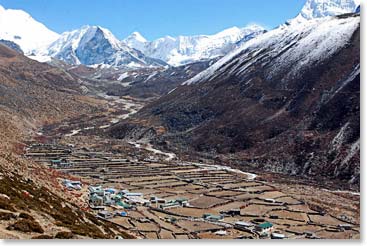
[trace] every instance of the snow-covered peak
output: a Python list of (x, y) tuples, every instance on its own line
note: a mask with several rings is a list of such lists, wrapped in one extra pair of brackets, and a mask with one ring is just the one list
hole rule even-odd
[(218, 33), (211, 35), (180, 36), (176, 37), (166, 36), (155, 40), (151, 42), (140, 40), (137, 39), (138, 35), (130, 36), (123, 41), (133, 48), (141, 51), (147, 56), (162, 60), (174, 66), (177, 66), (197, 61), (210, 59), (227, 54), (231, 50), (237, 45), (235, 44), (251, 34), (255, 36), (264, 32), (264, 28), (255, 24), (245, 26), (244, 28), (232, 27)]
[(307, 0), (307, 1), (298, 16), (292, 20), (288, 21), (291, 23), (298, 23), (316, 18), (328, 17), (329, 16), (334, 16), (347, 13), (354, 13), (360, 4), (360, 0)]
[(44, 57), (54, 57), (67, 63), (75, 65), (79, 64), (90, 65), (126, 66), (133, 67), (155, 66), (166, 65), (164, 62), (155, 60), (147, 57), (139, 51), (135, 50), (131, 48), (123, 42), (118, 40), (108, 29), (98, 26), (87, 26), (82, 27), (79, 29), (63, 33), (60, 38), (44, 49), (38, 51), (34, 59), (45, 60)]
[(111, 31), (105, 28), (104, 28), (98, 26), (93, 28), (96, 28), (96, 32), (100, 30), (103, 34), (104, 36), (115, 49), (123, 47), (122, 43), (113, 35)]
[(222, 37), (238, 35), (241, 31), (241, 29), (235, 26), (236, 27), (232, 27), (224, 30), (218, 33), (213, 35), (213, 36), (218, 37)]
[(242, 36), (244, 33), (249, 34), (247, 33), (253, 32), (264, 31), (264, 27), (261, 26), (257, 24), (250, 24), (243, 28), (236, 27), (232, 27), (224, 30), (218, 33), (211, 36), (211, 37), (220, 38), (224, 38), (228, 37), (235, 38), (238, 36)]
[(107, 41), (110, 46), (114, 49), (122, 49), (124, 45), (107, 29), (99, 26), (92, 26), (86, 25), (78, 29), (67, 32), (62, 33), (59, 39), (54, 42), (44, 49), (39, 51), (40, 54), (54, 56), (62, 50), (66, 50), (68, 49), (75, 50), (91, 41), (93, 39), (98, 37), (101, 40)]
[(320, 62), (320, 56), (324, 59), (330, 57), (337, 52), (349, 42), (351, 37), (360, 26), (360, 17), (341, 18), (333, 17), (327, 17), (323, 19), (318, 18), (296, 25), (283, 25), (264, 34), (256, 37), (243, 44), (241, 47), (233, 51), (205, 70), (183, 84), (188, 85), (215, 80), (219, 76), (229, 76), (234, 75), (239, 76), (252, 66), (258, 60), (271, 58), (271, 63), (268, 64), (268, 74), (267, 74), (269, 81), (273, 74), (279, 74), (282, 70), (284, 79), (288, 76), (293, 79), (296, 74), (303, 70)]
[(136, 31), (132, 33), (127, 39), (133, 39), (140, 42), (147, 42), (147, 40), (138, 32)]
[(45, 26), (41, 23), (33, 19), (29, 14), (22, 10), (5, 9), (4, 7), (0, 6), (0, 39), (8, 40), (13, 42), (19, 45), (23, 51), (27, 54), (31, 54), (33, 51), (49, 44), (56, 40), (60, 35), (50, 30)]
[(142, 50), (147, 42), (149, 42), (138, 32), (133, 32), (133, 33), (128, 36), (128, 37), (123, 40), (124, 43), (133, 48), (140, 50)]

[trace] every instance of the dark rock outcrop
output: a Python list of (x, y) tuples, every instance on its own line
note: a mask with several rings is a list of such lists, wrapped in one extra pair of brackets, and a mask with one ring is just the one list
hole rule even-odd
[(24, 54), (22, 50), (19, 45), (11, 41), (1, 39), (0, 42), (0, 44), (2, 44), (16, 51), (21, 54)]

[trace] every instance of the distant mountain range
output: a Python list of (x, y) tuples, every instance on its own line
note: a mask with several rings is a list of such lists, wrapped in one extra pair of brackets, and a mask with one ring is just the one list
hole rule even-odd
[[(60, 35), (50, 30), (44, 25), (35, 20), (27, 13), (21, 10), (7, 10), (0, 6), (0, 39), (11, 41), (19, 45), (26, 55), (34, 59), (44, 62), (54, 58), (64, 61), (70, 64), (98, 65), (102, 64), (116, 67), (123, 66), (136, 68), (141, 67), (163, 66), (168, 65), (177, 66), (199, 61), (208, 60), (225, 55), (243, 43), (267, 31), (259, 25), (249, 25), (243, 28), (233, 27), (213, 35), (180, 36), (176, 37), (166, 36), (153, 41), (148, 41), (138, 32), (133, 33), (122, 41), (118, 40), (109, 30), (98, 26), (85, 26), (77, 30), (66, 32)], [(288, 22), (298, 23), (315, 18), (338, 15), (338, 14), (354, 12), (360, 4), (360, 0), (308, 0), (299, 15)]]
[(258, 25), (250, 25), (243, 28), (233, 27), (213, 35), (182, 36), (174, 37), (166, 36), (150, 42), (145, 39), (140, 33), (135, 32), (122, 41), (131, 47), (132, 47), (141, 51), (148, 56), (163, 60), (173, 66), (177, 66), (198, 61), (206, 60), (221, 56), (223, 56), (235, 48), (237, 43), (243, 40), (248, 40), (265, 32), (264, 28)]
[(175, 38), (169, 36), (149, 42), (136, 31), (122, 41), (118, 40), (109, 30), (98, 26), (84, 26), (79, 29), (58, 34), (50, 30), (41, 23), (35, 20), (27, 13), (21, 10), (7, 10), (0, 6), (0, 39), (11, 41), (19, 45), (26, 55), (33, 59), (43, 62), (49, 62), (52, 57), (73, 65), (83, 64), (86, 65), (104, 65), (116, 67), (125, 67), (132, 68), (162, 66), (170, 65), (177, 66), (193, 62), (212, 59), (219, 56), (223, 56), (235, 47), (237, 42), (251, 38), (264, 32), (262, 27), (254, 25), (243, 28), (234, 27), (221, 32), (215, 35), (182, 36)]
[(80, 65), (78, 64), (90, 65), (103, 64), (117, 67), (120, 66), (134, 67), (151, 66), (163, 66), (168, 65), (164, 62), (153, 58), (146, 57), (143, 53), (128, 46), (119, 40), (107, 29), (97, 26), (85, 26), (80, 29), (64, 33), (55, 41), (48, 46), (41, 49), (36, 52), (37, 55), (43, 57), (53, 57), (72, 65)]

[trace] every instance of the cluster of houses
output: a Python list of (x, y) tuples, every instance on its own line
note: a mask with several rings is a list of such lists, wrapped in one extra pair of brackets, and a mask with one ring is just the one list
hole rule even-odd
[(68, 191), (77, 190), (81, 190), (82, 188), (82, 182), (80, 181), (74, 181), (65, 179), (62, 183), (66, 189), (70, 190)]
[(220, 221), (224, 219), (224, 216), (222, 215), (215, 215), (211, 214), (207, 213), (209, 214), (203, 214), (203, 219), (211, 222), (216, 222)]
[[(142, 193), (129, 192), (128, 190), (117, 190), (113, 188), (104, 188), (100, 185), (88, 187), (89, 193), (89, 204), (91, 208), (99, 210), (96, 216), (102, 219), (110, 219), (115, 216), (120, 216), (124, 217), (129, 215), (126, 210), (132, 210), (139, 206), (155, 207), (163, 210), (176, 207), (186, 207), (190, 206), (187, 198), (180, 198), (173, 200), (165, 201), (167, 200), (152, 196), (147, 199), (144, 198)], [(234, 224), (234, 228), (240, 230), (252, 233), (257, 235), (260, 237), (269, 237), (273, 239), (286, 239), (285, 235), (274, 231), (273, 224), (264, 220), (255, 224), (247, 222), (239, 221)], [(223, 220), (225, 216), (231, 216), (236, 215), (240, 212), (237, 208), (225, 212), (218, 215), (208, 214), (203, 214), (202, 218), (207, 221), (212, 222), (219, 222)], [(79, 184), (74, 181), (68, 181), (64, 180), (65, 186), (68, 185), (76, 186)], [(108, 206), (113, 208), (114, 214), (104, 209)]]
[(235, 223), (234, 227), (235, 229), (244, 231), (257, 234), (260, 237), (269, 237), (269, 235), (271, 239), (285, 239), (286, 237), (285, 235), (277, 232), (273, 232), (274, 229), (273, 224), (267, 221), (263, 221), (263, 222), (259, 224), (255, 224), (247, 222), (241, 221), (239, 221)]
[[(161, 203), (163, 203), (159, 205), (159, 208), (164, 210), (166, 209), (178, 207), (188, 207), (189, 205), (188, 199), (184, 198), (177, 198), (179, 199), (171, 200), (166, 202), (165, 200), (164, 203), (161, 199)], [(157, 198), (157, 203), (159, 203), (159, 201)]]
[(88, 186), (89, 194), (89, 204), (91, 208), (96, 209), (103, 209), (107, 206), (121, 207), (125, 209), (130, 209), (137, 205), (146, 205), (146, 206), (150, 205), (149, 201), (143, 198), (143, 193), (132, 193), (127, 190), (123, 190), (119, 191), (113, 188), (104, 188), (101, 186)]
[[(136, 208), (136, 206), (144, 206), (148, 207), (153, 206), (160, 209), (166, 209), (176, 207), (184, 207), (189, 206), (188, 199), (184, 198), (180, 198), (173, 200), (167, 201), (164, 199), (159, 198), (155, 196), (151, 196), (150, 199), (145, 199), (142, 193), (130, 192), (127, 190), (117, 190), (113, 188), (103, 188), (100, 184), (95, 186), (88, 186), (89, 196), (89, 205), (92, 209), (103, 210), (98, 213), (98, 217), (104, 218), (105, 219), (109, 217), (109, 213), (105, 210), (104, 210), (107, 206), (115, 209), (116, 210), (122, 209), (126, 210), (131, 209), (131, 210)], [(128, 214), (124, 211), (117, 214), (120, 216), (125, 216)]]
[(67, 160), (65, 159), (54, 159), (50, 161), (51, 167), (55, 169), (65, 168), (69, 168), (72, 167), (73, 164)]

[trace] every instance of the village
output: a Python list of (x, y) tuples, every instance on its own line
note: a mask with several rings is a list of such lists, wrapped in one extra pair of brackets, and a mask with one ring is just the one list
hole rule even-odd
[(359, 238), (359, 225), (351, 223), (313, 208), (306, 203), (282, 192), (266, 182), (256, 180), (256, 176), (227, 168), (177, 160), (168, 161), (164, 158), (145, 158), (140, 160), (121, 154), (94, 151), (87, 148), (79, 148), (74, 145), (48, 144), (33, 143), (27, 149), (24, 156), (48, 168), (52, 168), (66, 175), (70, 178), (60, 178), (59, 183), (66, 192), (70, 192), (83, 202), (86, 210), (94, 213), (97, 218), (109, 221), (135, 234), (138, 238), (155, 239), (307, 239), (330, 238)]

